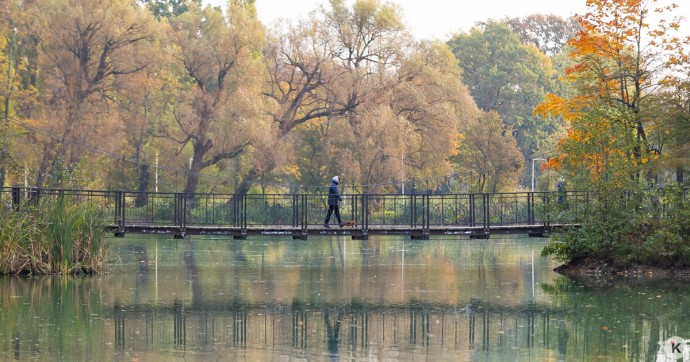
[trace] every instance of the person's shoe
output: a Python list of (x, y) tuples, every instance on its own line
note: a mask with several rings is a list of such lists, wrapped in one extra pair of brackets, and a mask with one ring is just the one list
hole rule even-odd
[(339, 226), (342, 228), (345, 226), (344, 223), (340, 222), (342, 223), (339, 223)]
[(324, 224), (323, 226), (326, 228), (330, 228), (329, 224)]

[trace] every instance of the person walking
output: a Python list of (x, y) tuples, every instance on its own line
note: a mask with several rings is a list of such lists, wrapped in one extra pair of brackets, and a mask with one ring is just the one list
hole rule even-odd
[(328, 209), (324, 224), (324, 227), (329, 227), (329, 221), (333, 212), (335, 211), (335, 216), (337, 220), (340, 227), (344, 227), (340, 216), (339, 203), (343, 200), (339, 193), (338, 186), (340, 182), (340, 178), (336, 174), (332, 179), (328, 192)]

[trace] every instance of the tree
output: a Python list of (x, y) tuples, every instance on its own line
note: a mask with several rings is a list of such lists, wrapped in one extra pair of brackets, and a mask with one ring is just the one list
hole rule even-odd
[(127, 181), (121, 187), (128, 190), (135, 189), (140, 192), (137, 196), (135, 206), (143, 206), (146, 201), (146, 192), (151, 191), (150, 183), (152, 171), (150, 167), (156, 154), (161, 150), (162, 143), (158, 137), (158, 133), (164, 126), (170, 122), (170, 116), (175, 100), (174, 92), (180, 84), (173, 73), (172, 49), (165, 35), (167, 23), (163, 22), (155, 29), (155, 37), (145, 49), (135, 49), (138, 54), (130, 54), (132, 58), (146, 59), (146, 66), (141, 71), (120, 76), (115, 81), (116, 96), (113, 98), (122, 127), (121, 133), (123, 142), (119, 145), (119, 153), (127, 159), (131, 159), (133, 167), (124, 168), (122, 179)]
[(346, 173), (349, 181), (369, 185), (381, 185), (381, 190), (390, 190), (393, 184), (401, 186), (401, 178), (425, 178), (447, 174), (451, 170), (447, 157), (454, 152), (463, 125), (475, 120), (478, 111), (461, 79), (460, 70), (454, 57), (442, 43), (430, 42), (414, 43), (402, 25), (397, 7), (375, 1), (357, 1), (350, 10), (342, 1), (332, 1), (329, 9), (323, 8), (309, 19), (287, 28), (276, 27), (273, 45), (266, 50), (267, 69), (271, 79), (266, 94), (272, 104), (271, 113), (280, 135), (292, 146), (297, 167), (288, 169), (299, 181), (320, 184), (332, 173)]
[(112, 80), (122, 75), (139, 71), (145, 65), (133, 63), (126, 50), (132, 47), (143, 46), (151, 36), (150, 29), (153, 20), (145, 10), (127, 0), (86, 1), (51, 0), (33, 3), (34, 19), (32, 29), (40, 43), (39, 61), (43, 77), (42, 100), (46, 106), (42, 118), (47, 121), (44, 125), (55, 137), (43, 146), (43, 155), (38, 172), (37, 186), (43, 186), (45, 178), (49, 173), (53, 176), (51, 185), (61, 185), (63, 180), (62, 169), (74, 169), (84, 153), (81, 147), (106, 127), (98, 124), (99, 105), (108, 100), (108, 96), (112, 89)]
[(530, 158), (543, 147), (550, 135), (558, 132), (561, 126), (556, 118), (541, 119), (533, 114), (534, 107), (542, 101), (545, 94), (552, 90), (555, 77), (550, 60), (533, 45), (523, 45), (517, 35), (511, 31), (507, 25), (495, 22), (489, 22), (480, 27), (475, 27), (467, 34), (457, 34), (448, 43), (456, 57), (463, 71), (463, 80), (469, 89), (479, 108), (485, 111), (496, 111), (516, 140), (519, 148), (526, 159)]
[(469, 188), (474, 192), (497, 192), (511, 190), (516, 188), (524, 166), (524, 160), (519, 151), (515, 140), (505, 126), (496, 112), (488, 112), (480, 115), (479, 119), (468, 129), (460, 144), (457, 154), (449, 158), (454, 163), (461, 174), (470, 174), (464, 179), (470, 179)]
[[(581, 169), (598, 170), (589, 174), (588, 182), (611, 181), (635, 188), (640, 186), (642, 169), (652, 160), (660, 156), (660, 151), (650, 143), (647, 127), (659, 118), (657, 111), (646, 107), (645, 99), (656, 90), (663, 73), (673, 64), (686, 61), (681, 40), (671, 32), (679, 26), (678, 19), (669, 21), (663, 18), (663, 14), (673, 9), (676, 5), (669, 5), (654, 9), (646, 7), (656, 2), (610, 0), (589, 2), (590, 12), (581, 19), (581, 31), (569, 43), (571, 50), (570, 57), (574, 59), (576, 64), (567, 70), (568, 80), (575, 84), (577, 93), (566, 99), (550, 94), (537, 110), (541, 114), (560, 115), (570, 122), (571, 131), (562, 146), (571, 157), (561, 157), (562, 165), (569, 173), (582, 176)], [(654, 11), (661, 19), (656, 23), (649, 23), (649, 10)], [(614, 132), (607, 135), (616, 142), (602, 139), (600, 131)], [(610, 158), (611, 152), (625, 157)], [(593, 147), (585, 147), (589, 141)]]
[(194, 4), (198, 7), (202, 7), (202, 0), (139, 0), (157, 19), (164, 18), (172, 18), (180, 15), (189, 10), (190, 4)]
[(30, 43), (30, 39), (26, 35), (24, 24), (25, 12), (21, 3), (14, 1), (8, 1), (0, 9), (0, 34), (4, 34), (0, 38), (0, 165), (0, 187), (4, 186), (7, 173), (17, 170), (18, 165), (12, 144), (19, 138), (20, 133), (16, 126), (10, 122), (11, 119), (22, 115), (24, 110), (29, 109), (35, 100), (36, 90), (33, 83), (24, 81), (30, 74), (27, 66), (29, 61), (26, 55), (26, 43)]
[(191, 194), (196, 192), (202, 170), (215, 165), (222, 161), (235, 158), (246, 152), (252, 143), (269, 134), (267, 125), (260, 116), (262, 109), (260, 98), (260, 88), (262, 77), (260, 71), (260, 52), (263, 36), (262, 26), (255, 17), (250, 16), (251, 10), (232, 0), (229, 10), (229, 22), (224, 18), (222, 13), (210, 7), (201, 9), (191, 4), (189, 10), (171, 21), (171, 39), (179, 48), (176, 57), (185, 74), (174, 111), (176, 127), (167, 136), (181, 144), (181, 152), (187, 145), (191, 146), (191, 163), (184, 192)]
[[(687, 216), (689, 211), (681, 189), (662, 184), (664, 176), (687, 164), (687, 152), (682, 156), (677, 151), (687, 150), (687, 131), (686, 92), (682, 89), (688, 73), (675, 74), (676, 66), (686, 64), (688, 60), (685, 50), (688, 44), (675, 33), (680, 25), (678, 18), (669, 19), (666, 14), (675, 8), (674, 4), (654, 8), (656, 1), (599, 0), (587, 2), (591, 11), (581, 18), (581, 31), (568, 43), (575, 65), (567, 70), (567, 79), (575, 85), (575, 93), (567, 97), (549, 95), (537, 110), (540, 114), (559, 115), (568, 121), (568, 133), (559, 146), (559, 155), (552, 165), (570, 178), (574, 188), (592, 191), (589, 210), (582, 229), (568, 231), (551, 242), (542, 252), (566, 261), (588, 258), (597, 263), (605, 262), (611, 265), (649, 264), (664, 266), (680, 266), (688, 264), (688, 235)], [(649, 16), (653, 10), (655, 21)]]
[(522, 18), (506, 18), (502, 22), (506, 23), (513, 32), (518, 35), (523, 44), (531, 44), (537, 47), (540, 51), (549, 56), (553, 56), (562, 52), (568, 41), (580, 30), (577, 17), (564, 18), (554, 15), (535, 14)]

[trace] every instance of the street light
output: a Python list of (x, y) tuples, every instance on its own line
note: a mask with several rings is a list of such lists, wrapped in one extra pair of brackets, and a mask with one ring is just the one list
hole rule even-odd
[(531, 186), (531, 191), (534, 192), (535, 190), (535, 161), (544, 161), (547, 159), (541, 158), (535, 158), (533, 159), (532, 160), (532, 167)]

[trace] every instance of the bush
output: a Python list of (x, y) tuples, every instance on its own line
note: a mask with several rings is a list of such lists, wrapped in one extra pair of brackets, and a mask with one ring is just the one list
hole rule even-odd
[(682, 267), (690, 266), (690, 203), (684, 200), (684, 194), (678, 190), (666, 190), (660, 193), (656, 191), (640, 193), (607, 192), (599, 194), (593, 203), (588, 215), (581, 228), (572, 228), (554, 236), (547, 246), (542, 251), (542, 256), (553, 255), (557, 261), (568, 263), (585, 258), (596, 260), (604, 260), (616, 266), (639, 264), (667, 267), (673, 266)]

